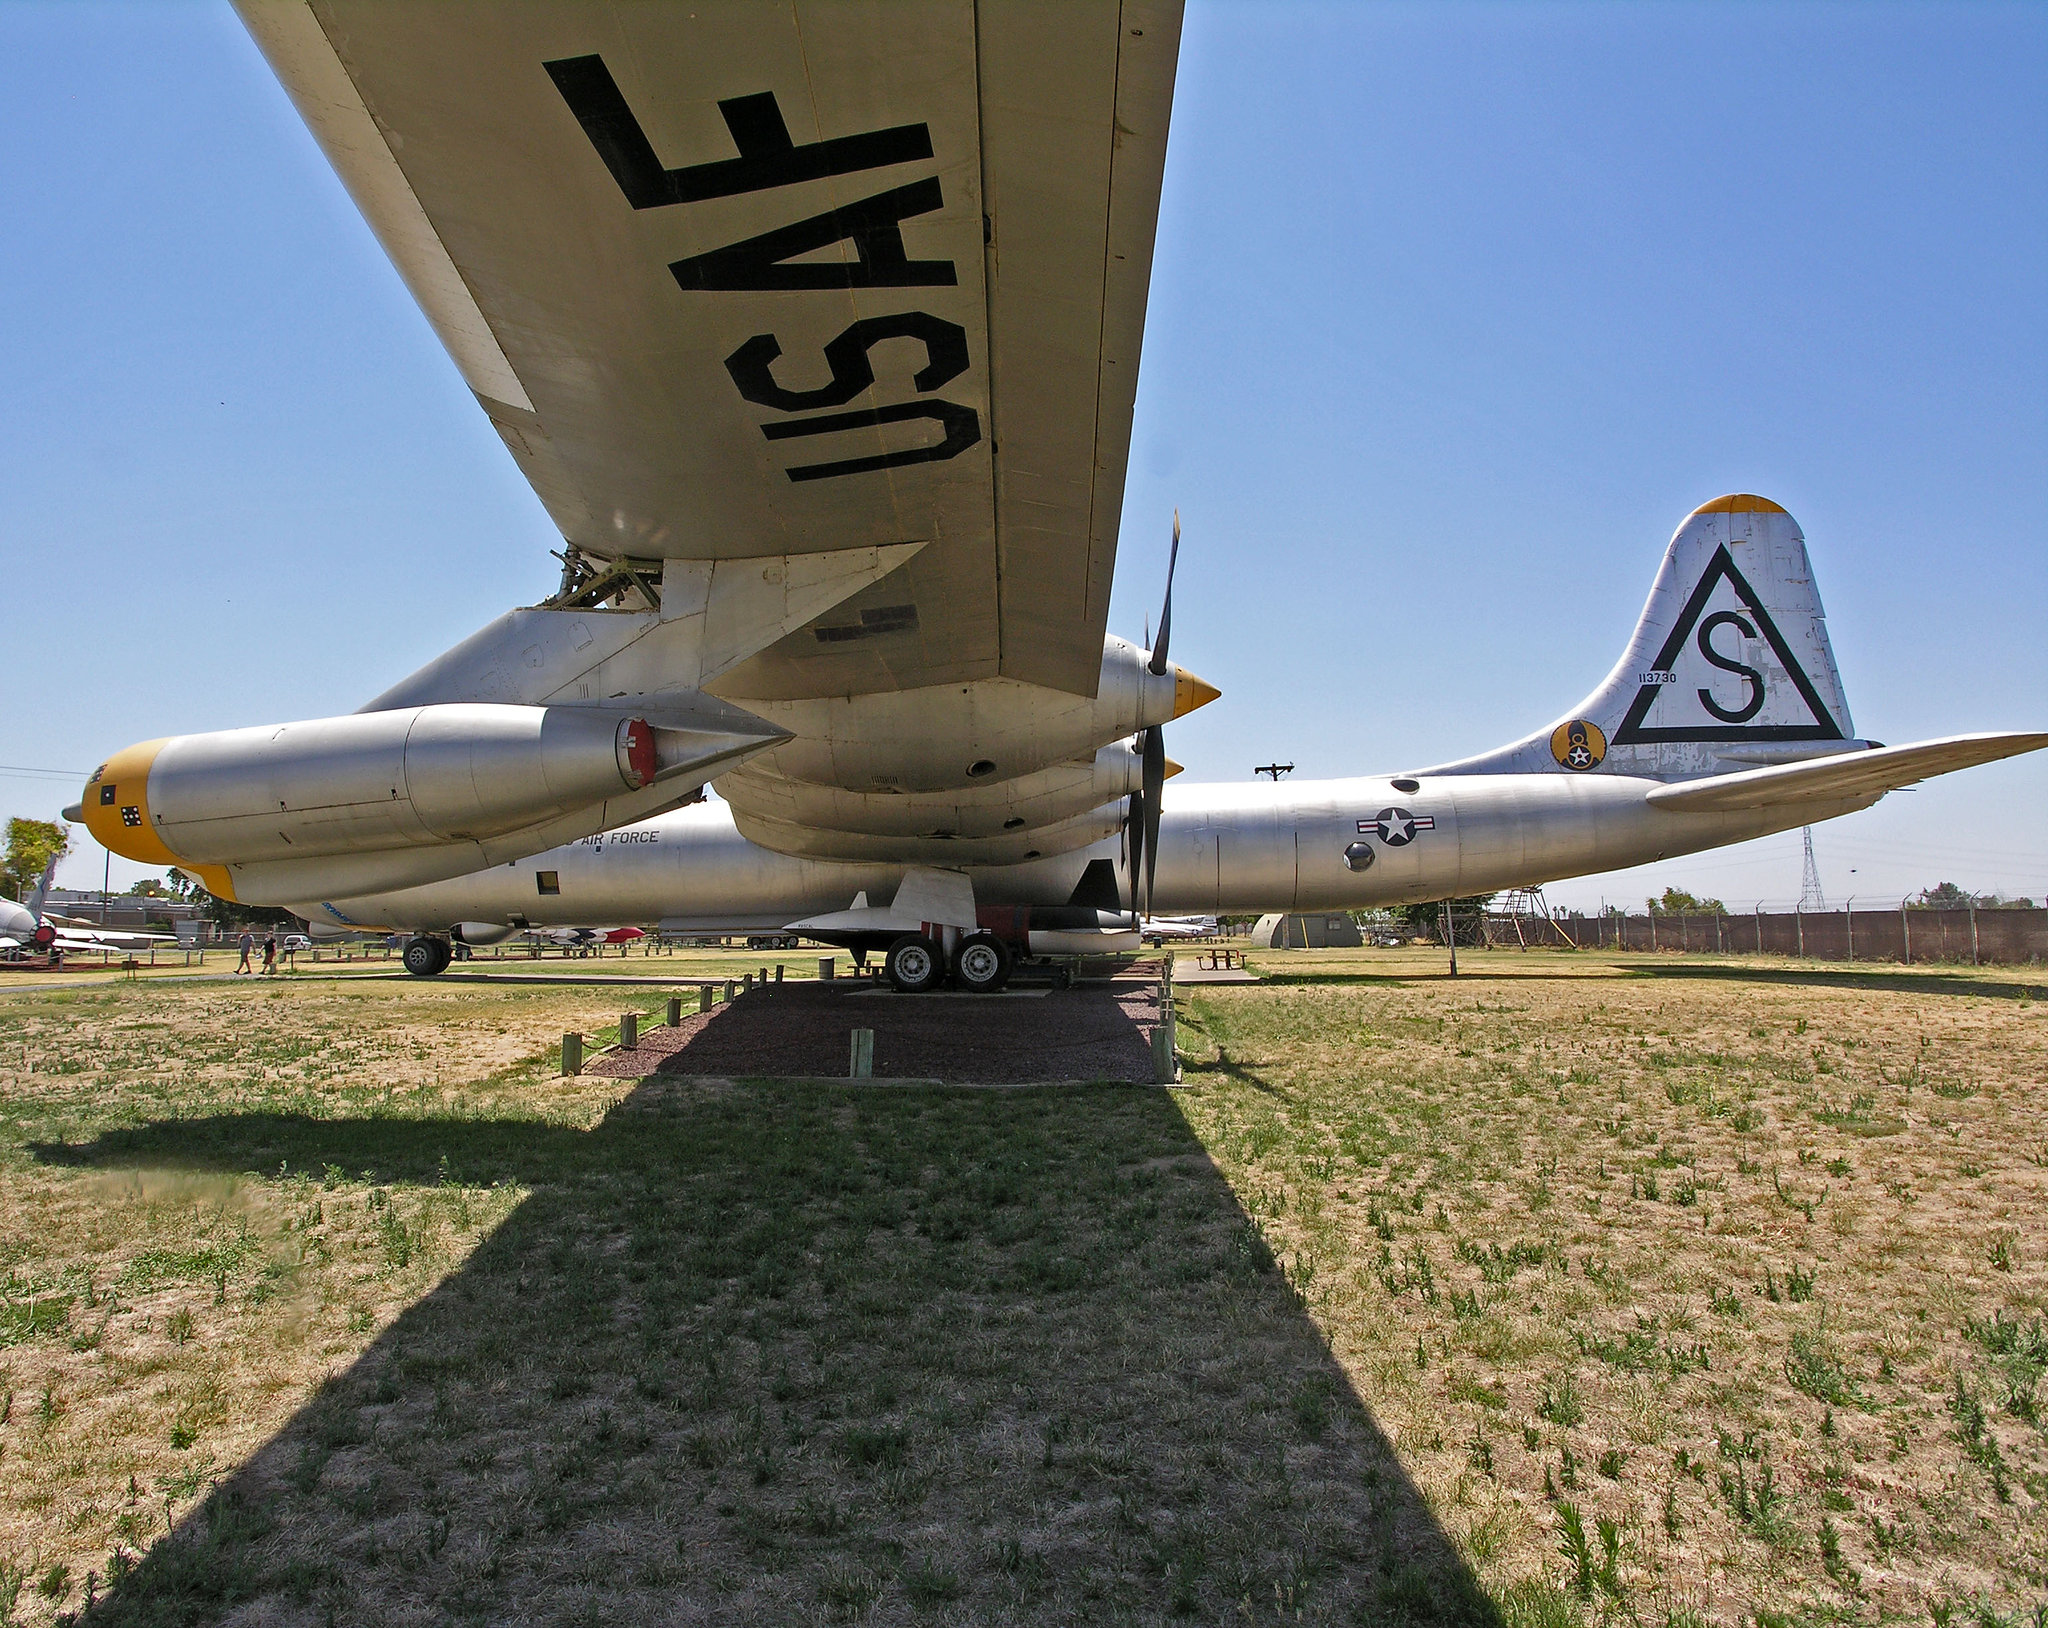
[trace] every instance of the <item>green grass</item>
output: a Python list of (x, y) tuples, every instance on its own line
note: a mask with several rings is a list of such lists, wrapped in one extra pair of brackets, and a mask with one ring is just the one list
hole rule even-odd
[(1183, 991), (1187, 1090), (892, 1091), (555, 1079), (551, 1047), (566, 1027), (596, 1035), (661, 992), (311, 981), (273, 986), (110, 985), (0, 999), (0, 1592), (31, 1622), (81, 1609), (91, 1574), (97, 1622), (539, 1617), (570, 1620), (1714, 1622), (2021, 1619), (2048, 1575), (2040, 1379), (2048, 1367), (2048, 1159), (2032, 1117), (2048, 1057), (2041, 1006), (1992, 981), (1759, 967), (1693, 977), (1631, 957), (1473, 955), (1454, 986), (1422, 955), (1254, 955), (1288, 982)]

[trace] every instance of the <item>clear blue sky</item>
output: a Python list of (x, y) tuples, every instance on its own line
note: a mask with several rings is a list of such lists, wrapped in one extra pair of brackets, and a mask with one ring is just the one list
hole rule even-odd
[[(1784, 502), (1807, 531), (1857, 726), (1880, 740), (2048, 721), (2048, 9), (2032, 6), (1194, 6), (1187, 20), (1112, 626), (1135, 637), (1156, 611), (1170, 508), (1186, 521), (1174, 654), (1226, 692), (1168, 738), (1194, 778), (1240, 778), (1275, 755), (1316, 776), (1401, 769), (1487, 747), (1561, 714), (1604, 674), (1633, 624), (1665, 540), (1697, 502), (1748, 489)], [(153, 735), (346, 711), (508, 606), (548, 591), (553, 532), (231, 12), (211, 5), (13, 4), (0, 8), (0, 517), (14, 654), (0, 763), (86, 769), (113, 747)], [(1891, 898), (1934, 882), (2048, 893), (2048, 762), (2033, 759), (1958, 775), (1816, 831), (1828, 893)], [(1589, 905), (1676, 882), (1741, 903), (1797, 894), (1797, 834), (1651, 869), (1552, 887), (1552, 898)], [(53, 813), (77, 787), (0, 775), (0, 813)], [(101, 857), (82, 834), (65, 881), (96, 885)]]

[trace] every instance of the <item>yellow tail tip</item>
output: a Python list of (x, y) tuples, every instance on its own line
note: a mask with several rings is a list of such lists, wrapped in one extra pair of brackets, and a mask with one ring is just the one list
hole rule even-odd
[(1728, 494), (1702, 505), (1694, 511), (1694, 515), (1720, 513), (1788, 513), (1782, 506), (1766, 498), (1752, 494)]

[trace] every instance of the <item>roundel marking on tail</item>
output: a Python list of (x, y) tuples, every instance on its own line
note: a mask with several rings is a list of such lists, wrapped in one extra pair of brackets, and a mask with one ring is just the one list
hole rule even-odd
[(1560, 724), (1552, 733), (1550, 744), (1554, 759), (1564, 768), (1575, 771), (1585, 771), (1596, 767), (1605, 759), (1607, 742), (1604, 734), (1597, 725), (1587, 720), (1575, 719)]

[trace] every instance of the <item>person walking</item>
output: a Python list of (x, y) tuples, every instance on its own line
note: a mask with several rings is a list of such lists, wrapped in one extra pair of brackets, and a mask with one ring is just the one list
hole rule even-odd
[(260, 975), (266, 976), (273, 975), (276, 970), (277, 942), (274, 930), (266, 935), (263, 945), (263, 967)]
[(239, 946), (240, 950), (240, 962), (234, 971), (238, 974), (252, 974), (254, 969), (250, 963), (255, 941), (252, 933), (245, 930), (240, 936)]

